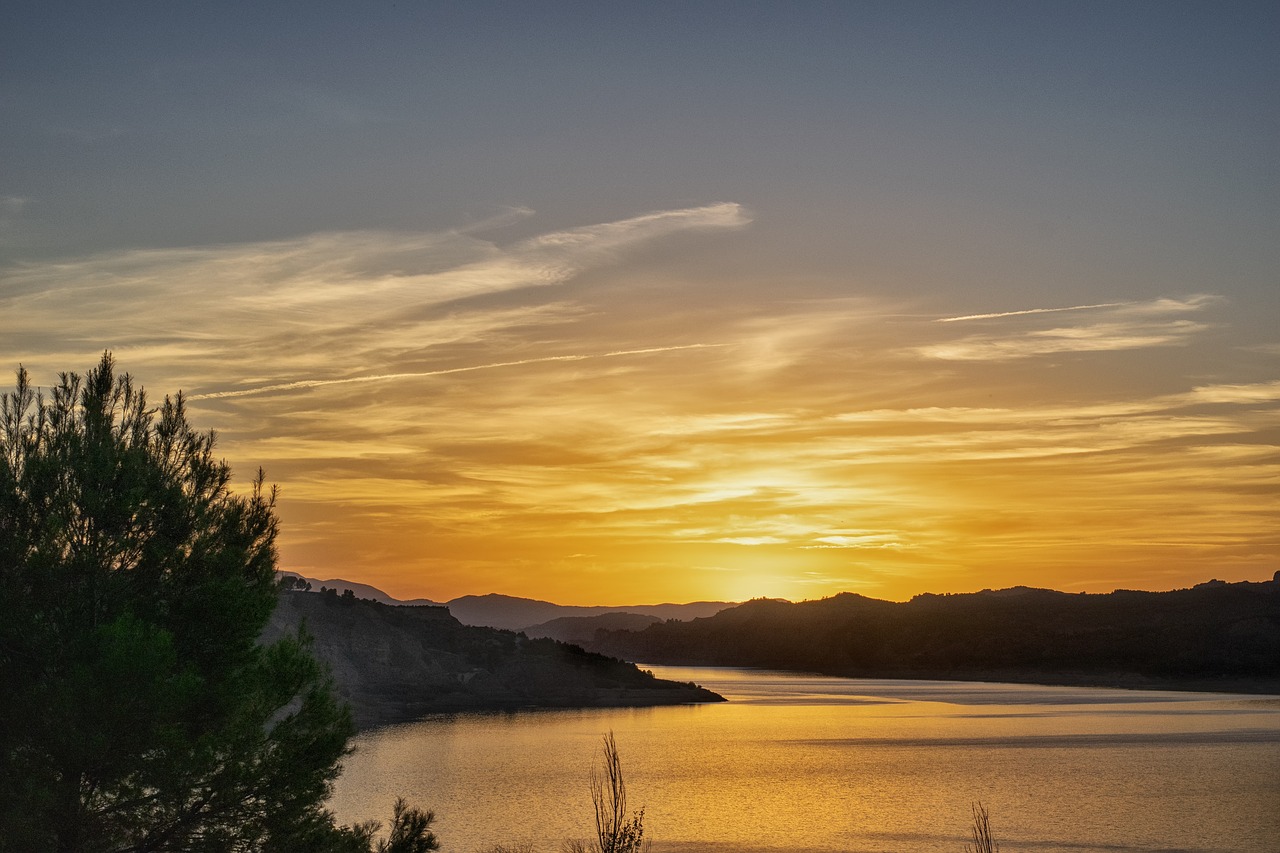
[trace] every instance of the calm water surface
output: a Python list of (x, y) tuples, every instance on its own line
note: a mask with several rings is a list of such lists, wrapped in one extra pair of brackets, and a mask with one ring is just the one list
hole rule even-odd
[(1004, 852), (1081, 853), (1088, 851), (1280, 851), (1280, 698), (995, 684), (846, 679), (745, 670), (654, 667), (659, 676), (702, 684), (729, 698), (729, 703), (671, 708), (540, 712), (440, 717), (365, 733), (359, 737), (331, 803), (342, 822), (387, 818), (396, 795), (435, 811), (443, 850), (465, 853), (532, 842), (534, 850), (557, 853), (563, 838), (588, 838), (593, 824), (588, 782), (605, 731), (616, 733), (632, 807), (645, 806), (645, 828), (655, 851), (961, 851), (967, 838), (971, 801), (986, 803)]

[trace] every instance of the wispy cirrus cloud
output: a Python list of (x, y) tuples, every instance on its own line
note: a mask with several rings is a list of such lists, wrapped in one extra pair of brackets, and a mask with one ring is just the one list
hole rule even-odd
[(440, 376), (484, 370), (559, 362), (571, 362), (697, 349), (716, 348), (723, 344), (695, 344), (680, 345), (616, 351), (592, 354), (549, 356), (502, 362), (497, 362), (429, 371), (367, 375), (334, 379), (307, 379), (272, 385), (267, 385), (224, 391), (216, 391), (190, 395), (187, 399), (192, 401), (233, 398), (312, 388), (363, 383), (397, 381), (411, 379)]
[[(1167, 565), (1168, 548), (1196, 549), (1200, 560), (1264, 561), (1280, 482), (1272, 446), (1280, 421), (1280, 381), (1259, 372), (1212, 372), (1188, 356), (1189, 371), (1149, 388), (1141, 371), (1123, 370), (1137, 349), (1176, 346), (1197, 357), (1213, 345), (1214, 296), (941, 315), (915, 303), (835, 289), (794, 298), (763, 281), (744, 291), (705, 286), (666, 257), (654, 273), (644, 248), (667, 235), (741, 229), (751, 217), (738, 205), (707, 205), (567, 229), (504, 244), (486, 239), (486, 227), (530, 216), (517, 208), (490, 223), (432, 234), (341, 233), (241, 245), (138, 251), (9, 267), (0, 281), (0, 358), (25, 362), (36, 376), (90, 363), (106, 347), (153, 390), (187, 389), (198, 423), (216, 428), (236, 470), (261, 466), (282, 486), (283, 552), (289, 566), (327, 577), (348, 573), (427, 598), (482, 591), (533, 592), (511, 580), (522, 573), (589, 598), (580, 554), (593, 554), (601, 586), (619, 595), (619, 576), (672, 597), (833, 592), (836, 583), (893, 596), (910, 589), (997, 586), (1002, 571), (1021, 583), (1027, 565), (1092, 564), (1105, 559)], [(1086, 364), (1063, 359), (1050, 372), (1032, 358), (1067, 352), (1097, 352)]]
[(742, 228), (751, 218), (740, 205), (724, 203), (652, 213), (613, 222), (564, 230), (503, 246), (480, 238), (476, 228), (425, 234), (370, 232), (327, 233), (261, 243), (124, 251), (52, 262), (15, 264), (3, 271), (0, 310), (7, 317), (0, 357), (41, 369), (43, 359), (25, 345), (38, 339), (41, 352), (59, 360), (48, 365), (49, 370), (64, 369), (68, 357), (81, 362), (108, 348), (129, 359), (131, 366), (206, 395), (245, 390), (226, 386), (319, 387), (316, 383), (353, 383), (380, 376), (427, 375), (566, 355), (560, 352), (530, 354), (519, 344), (514, 358), (468, 362), (465, 350), (523, 327), (559, 325), (580, 318), (582, 310), (567, 300), (494, 300), (506, 294), (563, 283), (585, 270), (620, 258), (628, 249), (679, 231)]
[(1041, 308), (1028, 309), (991, 313), (986, 313), (938, 318), (935, 322), (951, 323), (975, 320), (1004, 318), (1040, 314), (1092, 310), (1097, 309), (1123, 307), (1134, 303), (1117, 302), (1119, 303), (1104, 303), (1063, 307)]
[[(1000, 322), (990, 331), (920, 346), (915, 351), (928, 358), (956, 361), (998, 361), (1074, 352), (1101, 352), (1187, 344), (1194, 336), (1212, 327), (1210, 323), (1185, 318), (1184, 315), (1204, 311), (1218, 301), (1218, 297), (1202, 294), (1180, 299), (1165, 298), (1144, 302), (1125, 302), (1013, 311), (942, 318), (936, 322), (1019, 321), (1019, 327), (1011, 329)], [(1074, 324), (1027, 328), (1027, 322), (1063, 312), (1077, 312), (1082, 318)]]
[(1225, 384), (1198, 386), (1188, 393), (1171, 398), (1173, 400), (1180, 400), (1189, 405), (1205, 403), (1218, 404), (1280, 403), (1280, 380), (1266, 382), (1242, 384)]
[(900, 534), (896, 533), (857, 531), (846, 531), (817, 537), (813, 543), (800, 546), (806, 549), (851, 549), (855, 550), (868, 549), (901, 549), (911, 547), (902, 541)]

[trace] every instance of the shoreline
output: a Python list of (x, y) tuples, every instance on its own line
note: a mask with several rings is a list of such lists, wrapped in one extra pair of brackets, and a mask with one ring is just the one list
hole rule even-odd
[(962, 672), (931, 671), (927, 672), (914, 671), (842, 673), (832, 672), (823, 674), (854, 678), (889, 678), (899, 680), (936, 680), (1069, 687), (1092, 687), (1096, 688), (1172, 692), (1280, 696), (1280, 678), (1250, 677), (1195, 677), (1177, 678), (1149, 676), (1138, 673), (1051, 672), (1018, 669)]
[(697, 662), (638, 662), (634, 664), (642, 669), (669, 667), (738, 670), (785, 673), (795, 675), (804, 674), (838, 678), (913, 681), (934, 681), (1006, 684), (1053, 687), (1073, 687), (1191, 693), (1207, 693), (1246, 696), (1267, 696), (1280, 698), (1280, 678), (1256, 677), (1195, 677), (1175, 678), (1150, 676), (1139, 673), (1094, 673), (1074, 671), (1048, 671), (1024, 669), (970, 671), (936, 670), (823, 670), (819, 669), (745, 666)]
[(704, 687), (657, 679), (658, 683), (673, 685), (642, 688), (619, 688), (611, 687), (583, 690), (556, 696), (546, 695), (533, 698), (512, 693), (491, 695), (445, 692), (425, 700), (409, 701), (382, 697), (360, 696), (358, 705), (348, 697), (342, 697), (356, 712), (356, 726), (359, 733), (387, 726), (414, 722), (431, 717), (465, 714), (504, 714), (552, 711), (584, 711), (602, 709), (645, 708), (723, 703), (730, 700)]

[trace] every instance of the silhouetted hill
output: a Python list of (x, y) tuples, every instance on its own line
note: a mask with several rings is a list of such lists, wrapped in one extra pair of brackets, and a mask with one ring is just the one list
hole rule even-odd
[(446, 606), (462, 623), (515, 630), (542, 624), (561, 617), (590, 617), (613, 613), (629, 613), (653, 616), (659, 619), (674, 619), (685, 620), (712, 615), (734, 604), (723, 602), (696, 602), (685, 604), (632, 605), (628, 606), (581, 606), (559, 605), (550, 602), (495, 594), (479, 596), (465, 596), (450, 600)]
[(426, 599), (399, 600), (371, 585), (348, 581), (343, 579), (322, 579), (310, 578), (291, 571), (278, 571), (277, 575), (294, 577), (312, 584), (311, 592), (319, 592), (321, 588), (334, 589), (340, 594), (347, 590), (351, 590), (356, 597), (371, 600), (390, 605), (423, 606), (441, 606), (441, 603)]
[(970, 679), (1064, 683), (1170, 686), (1211, 689), (1280, 692), (1280, 583), (1207, 583), (1190, 589), (1159, 593), (1127, 591), (1085, 595), (1026, 588), (957, 595), (922, 595), (902, 604), (847, 593), (817, 601), (797, 603), (757, 599), (710, 617), (683, 623), (659, 623), (637, 632), (613, 631), (597, 633), (586, 646), (599, 652), (649, 663), (748, 666), (855, 676)]
[(312, 585), (311, 592), (318, 592), (323, 587), (337, 590), (340, 594), (349, 588), (356, 597), (392, 605), (445, 606), (462, 624), (518, 631), (564, 617), (590, 617), (613, 613), (627, 613), (647, 615), (663, 620), (670, 619), (686, 620), (712, 615), (735, 604), (728, 602), (695, 602), (683, 604), (668, 603), (648, 605), (608, 606), (583, 606), (561, 605), (546, 601), (495, 594), (463, 596), (444, 603), (423, 599), (399, 600), (372, 586), (340, 579), (322, 579), (310, 578), (291, 571), (281, 571), (280, 575), (295, 577)]
[(532, 638), (548, 637), (563, 642), (584, 646), (593, 642), (597, 631), (638, 631), (662, 620), (655, 616), (633, 613), (608, 613), (597, 616), (560, 617), (541, 624), (524, 628), (523, 633)]
[(331, 667), (338, 693), (352, 705), (357, 724), (363, 727), (413, 719), (432, 712), (523, 708), (643, 706), (723, 701), (718, 695), (693, 685), (655, 679), (630, 664), (548, 639), (528, 639), (512, 632), (463, 625), (443, 607), (401, 607), (332, 594), (284, 592), (263, 636), (268, 641), (296, 630), (303, 622), (314, 639), (313, 653)]

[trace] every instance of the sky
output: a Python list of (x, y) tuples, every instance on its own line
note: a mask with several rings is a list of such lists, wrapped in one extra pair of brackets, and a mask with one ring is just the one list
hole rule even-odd
[(1094, 592), (1271, 578), (1280, 564), (1280, 5), (1267, 2), (911, 2), (17, 3), (0, 7), (0, 364), (50, 386), (60, 371), (86, 372), (106, 349), (156, 400), (182, 389), (195, 425), (213, 430), (243, 489), (259, 466), (280, 489), (280, 568), (373, 584), (402, 599), (501, 593), (579, 605), (822, 597), (846, 591), (887, 599), (1021, 585)]

